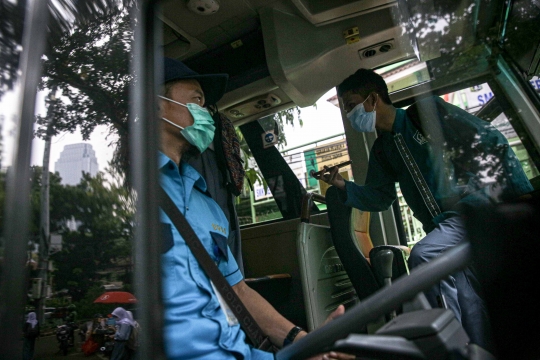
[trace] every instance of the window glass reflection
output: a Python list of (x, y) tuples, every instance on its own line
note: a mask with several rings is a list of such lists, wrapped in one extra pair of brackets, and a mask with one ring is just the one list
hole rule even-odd
[[(69, 315), (76, 321), (92, 318), (95, 313), (110, 314), (115, 306), (93, 302), (107, 290), (131, 291), (133, 266), (132, 251), (134, 203), (135, 196), (129, 184), (128, 119), (128, 94), (132, 79), (129, 66), (133, 37), (128, 7), (133, 2), (105, 2), (88, 8), (83, 2), (63, 1), (52, 2), (49, 8), (50, 22), (41, 80), (36, 102), (34, 135), (31, 163), (31, 222), (27, 242), (27, 267), (25, 315), (34, 311), (43, 329), (51, 329), (68, 321)], [(24, 2), (1, 0), (0, 5), (3, 20), (0, 29), (2, 56), (0, 72), (0, 232), (4, 227), (5, 180), (13, 164), (15, 155), (20, 73), (18, 69), (23, 26)], [(127, 309), (135, 305), (127, 304)]]

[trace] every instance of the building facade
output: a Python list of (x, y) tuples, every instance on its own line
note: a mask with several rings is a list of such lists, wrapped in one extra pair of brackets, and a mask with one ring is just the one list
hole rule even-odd
[(55, 164), (55, 172), (59, 173), (62, 180), (62, 184), (67, 185), (75, 185), (79, 184), (83, 176), (83, 172), (88, 173), (93, 177), (97, 175), (98, 171), (98, 164), (95, 152), (90, 144), (82, 143), (76, 144), (66, 145), (60, 155), (60, 157)]

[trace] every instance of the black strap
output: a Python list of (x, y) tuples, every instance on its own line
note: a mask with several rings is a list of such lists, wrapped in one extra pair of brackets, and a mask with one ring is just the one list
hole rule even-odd
[(162, 208), (182, 236), (185, 242), (207, 275), (211, 280), (229, 306), (231, 310), (238, 320), (242, 328), (254, 346), (259, 348), (265, 340), (265, 336), (263, 332), (218, 268), (207, 252), (202, 243), (190, 225), (169, 196), (160, 186), (159, 191), (161, 199), (160, 203)]
[(432, 217), (434, 218), (439, 215), (441, 211), (434, 197), (412, 154), (408, 148), (402, 135), (398, 133), (394, 135), (394, 140), (397, 148), (424, 202)]

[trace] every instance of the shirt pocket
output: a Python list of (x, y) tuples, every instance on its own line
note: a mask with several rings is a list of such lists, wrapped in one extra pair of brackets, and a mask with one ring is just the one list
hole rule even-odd
[(161, 223), (161, 253), (164, 254), (168, 252), (174, 245), (174, 240), (172, 232), (172, 225), (167, 223)]
[(162, 257), (161, 255), (162, 278), (162, 298), (165, 300), (172, 298), (178, 291), (177, 280), (175, 265), (174, 251), (172, 250), (174, 246), (174, 241), (171, 224), (161, 223), (161, 230), (162, 234), (161, 245)]
[(228, 261), (228, 238), (223, 235), (223, 234), (211, 231), (210, 234), (213, 240), (212, 249), (212, 257), (218, 264), (221, 259), (225, 259), (225, 261)]

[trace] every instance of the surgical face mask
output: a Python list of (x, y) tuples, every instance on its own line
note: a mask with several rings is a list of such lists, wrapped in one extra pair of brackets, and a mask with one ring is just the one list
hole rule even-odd
[(369, 95), (365, 100), (365, 101), (355, 106), (347, 115), (347, 117), (350, 121), (352, 126), (356, 131), (363, 132), (375, 132), (376, 113), (375, 108), (377, 101), (372, 112), (365, 112), (364, 103), (369, 99)]
[(213, 141), (215, 130), (214, 122), (208, 110), (196, 104), (192, 103), (183, 104), (162, 96), (159, 96), (160, 98), (185, 107), (187, 108), (193, 117), (194, 121), (193, 125), (189, 126), (185, 128), (178, 125), (167, 119), (162, 117), (163, 120), (180, 129), (180, 132), (189, 143), (197, 148), (201, 153), (205, 151), (211, 143)]

